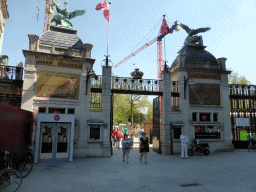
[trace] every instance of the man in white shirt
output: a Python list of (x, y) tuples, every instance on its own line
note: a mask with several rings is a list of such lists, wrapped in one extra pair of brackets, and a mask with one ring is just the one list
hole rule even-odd
[(188, 158), (187, 149), (188, 151), (188, 144), (190, 143), (188, 137), (187, 138), (186, 134), (184, 130), (182, 135), (180, 135), (181, 143), (181, 156), (182, 160), (184, 158), (184, 154), (185, 154), (185, 158)]

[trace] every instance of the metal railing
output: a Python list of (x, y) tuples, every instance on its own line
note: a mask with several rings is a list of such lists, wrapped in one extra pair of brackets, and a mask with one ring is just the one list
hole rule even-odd
[(21, 101), (22, 97), (21, 95), (9, 94), (4, 94), (0, 93), (0, 103), (4, 103), (12, 106), (20, 108), (21, 106)]
[(97, 77), (93, 79), (91, 79), (91, 88), (95, 88), (102, 89), (102, 76), (98, 75), (97, 76)]
[(90, 97), (90, 109), (99, 110), (101, 110), (101, 93), (95, 93), (91, 92)]
[(256, 85), (252, 85), (236, 84), (230, 84), (229, 87), (229, 95), (232, 96), (256, 96)]
[(144, 79), (135, 79), (122, 77), (118, 77), (112, 76), (111, 79), (111, 89), (118, 90), (137, 91), (157, 92), (160, 92), (162, 80)]
[(0, 80), (22, 80), (23, 74), (23, 69), (22, 67), (8, 66), (4, 65), (0, 65)]
[[(146, 79), (135, 79), (123, 77), (119, 77), (113, 76), (111, 78), (111, 89), (114, 90), (136, 91), (155, 92), (161, 92), (162, 80)], [(98, 75), (96, 79), (92, 79), (91, 82), (91, 88), (98, 89), (102, 89), (102, 76)], [(178, 81), (172, 81), (171, 83), (171, 87), (172, 93), (179, 93), (178, 86)]]
[(179, 93), (178, 88), (178, 81), (171, 81), (171, 89), (172, 93)]

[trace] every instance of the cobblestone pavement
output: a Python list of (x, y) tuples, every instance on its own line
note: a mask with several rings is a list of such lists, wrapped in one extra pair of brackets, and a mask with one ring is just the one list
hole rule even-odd
[(18, 191), (23, 192), (49, 192), (53, 191), (78, 192), (102, 192), (113, 192), (117, 191), (124, 192), (159, 191), (186, 192), (216, 192), (214, 191), (223, 192), (256, 192), (256, 151), (249, 152), (243, 149), (232, 152), (220, 153), (212, 153), (208, 156), (200, 156), (196, 155), (187, 159), (181, 159), (179, 153), (172, 156), (163, 156), (156, 153), (151, 148), (148, 157), (148, 164), (139, 161), (138, 144), (136, 144), (134, 149), (130, 153), (130, 157), (128, 165), (122, 161), (122, 151), (114, 148), (114, 155), (110, 158), (84, 158), (76, 159), (72, 162), (47, 162), (35, 164), (33, 170), (30, 175), (23, 179), (22, 185)]

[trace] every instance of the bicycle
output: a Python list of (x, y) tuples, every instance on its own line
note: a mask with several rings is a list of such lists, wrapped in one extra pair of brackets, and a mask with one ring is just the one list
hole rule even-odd
[(256, 148), (256, 144), (254, 139), (250, 139), (249, 142), (248, 148), (248, 152), (250, 152), (251, 149), (255, 149)]
[(34, 160), (32, 152), (36, 150), (33, 147), (29, 146), (28, 145), (28, 150), (26, 154), (23, 157), (18, 160), (12, 162), (12, 168), (19, 171), (21, 174), (22, 178), (24, 178), (31, 172), (33, 168)]
[(4, 163), (5, 161), (4, 168), (4, 169), (0, 171), (0, 191), (7, 192), (13, 192), (17, 191), (17, 190), (20, 186), (22, 182), (22, 178), (21, 174), (17, 171), (12, 169), (9, 165), (10, 163), (10, 159), (8, 158), (9, 152), (7, 151), (5, 151), (4, 158)]

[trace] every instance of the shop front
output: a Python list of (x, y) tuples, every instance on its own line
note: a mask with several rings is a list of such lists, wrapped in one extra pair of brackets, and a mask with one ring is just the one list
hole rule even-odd
[(39, 112), (38, 116), (36, 136), (36, 144), (35, 163), (38, 163), (38, 161), (61, 160), (64, 161), (73, 161), (73, 151), (74, 133), (74, 129), (75, 115), (65, 114), (40, 114)]
[(198, 124), (200, 125), (194, 125), (195, 139), (221, 139), (221, 126), (219, 125), (202, 125)]

